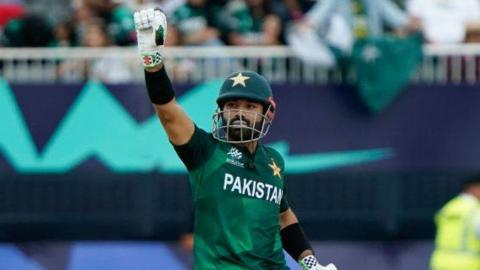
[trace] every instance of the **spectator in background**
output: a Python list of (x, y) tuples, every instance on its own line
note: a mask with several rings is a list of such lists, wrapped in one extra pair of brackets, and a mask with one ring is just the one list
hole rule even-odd
[(407, 3), (407, 9), (410, 14), (422, 20), (422, 30), (427, 41), (433, 43), (460, 43), (474, 40), (468, 40), (467, 37), (471, 39), (479, 34), (480, 30), (480, 0), (409, 0)]
[(226, 73), (231, 73), (231, 70), (238, 69), (238, 63), (224, 56), (227, 54), (221, 49), (226, 45), (222, 39), (221, 26), (221, 22), (223, 14), (222, 3), (218, 1), (196, 0), (187, 0), (187, 2), (174, 11), (170, 21), (172, 22), (168, 30), (166, 44), (170, 46), (176, 42), (180, 45), (187, 46), (215, 46), (215, 57), (204, 59), (190, 59), (186, 58), (173, 65), (171, 71), (173, 77), (180, 80), (185, 79), (191, 75), (204, 73), (211, 74), (217, 68)]
[[(133, 68), (130, 63), (127, 63), (120, 58), (113, 55), (106, 55), (86, 62), (66, 62), (59, 68), (59, 77), (67, 77), (65, 76), (93, 79), (108, 83), (114, 84), (130, 82), (132, 79), (132, 72)], [(94, 48), (102, 48), (112, 46), (112, 41), (108, 34), (105, 22), (102, 19), (96, 18), (85, 22), (85, 32), (82, 37), (80, 45), (85, 47)], [(71, 75), (76, 73), (79, 75)]]
[(462, 193), (448, 202), (436, 215), (435, 220), (437, 231), (435, 241), (435, 248), (432, 255), (431, 262), (431, 270), (469, 270), (480, 269), (480, 176), (478, 175), (466, 181)]
[(112, 44), (111, 38), (108, 36), (106, 23), (101, 19), (91, 19), (86, 25), (85, 34), (82, 41), (82, 45), (86, 47), (104, 47), (111, 46)]
[(122, 46), (134, 44), (136, 42), (132, 11), (127, 6), (120, 4), (113, 0), (77, 0), (75, 3), (76, 21), (83, 27), (82, 25), (89, 20), (95, 18), (102, 18), (106, 23), (107, 33), (111, 36), (114, 44)]
[(54, 39), (53, 32), (53, 26), (42, 16), (34, 14), (28, 14), (9, 21), (5, 27), (4, 31), (5, 39), (5, 45), (13, 47), (44, 47), (49, 46)]
[(149, 8), (161, 8), (161, 9), (167, 17), (171, 17), (174, 11), (182, 5), (185, 4), (186, 0), (117, 0), (117, 2), (122, 3), (122, 4), (127, 6), (128, 7), (132, 10), (139, 10)]
[(382, 36), (385, 31), (385, 25), (394, 30), (398, 34), (403, 34), (415, 31), (419, 28), (419, 19), (410, 17), (390, 0), (324, 0), (316, 3), (308, 13), (289, 30), (288, 37), (289, 42), (296, 53), (304, 60), (331, 66), (335, 64), (335, 58), (330, 48), (332, 47), (341, 54), (348, 55), (355, 39), (369, 37), (377, 37)]
[[(219, 7), (215, 5), (211, 6), (207, 5), (207, 0), (187, 0), (187, 2), (177, 8), (171, 16), (171, 24), (169, 27), (166, 41), (166, 45), (200, 46), (223, 46), (224, 44), (220, 38), (220, 32), (217, 27), (219, 20)], [(173, 77), (180, 80), (185, 79), (189, 76), (197, 72), (205, 72), (200, 66), (205, 62), (210, 62), (211, 65), (215, 65), (215, 61), (209, 60), (196, 60), (185, 58), (173, 65), (171, 71)]]
[(281, 44), (281, 38), (282, 24), (279, 16), (275, 14), (270, 0), (232, 0), (226, 4), (224, 18), (222, 21), (224, 24), (223, 26), (227, 34), (227, 39), (229, 44), (239, 46), (260, 46), (277, 45)]
[(355, 37), (380, 36), (384, 33), (385, 25), (393, 29), (401, 32), (415, 30), (419, 27), (419, 21), (416, 17), (411, 17), (403, 11), (391, 0), (326, 0), (317, 2), (307, 14), (302, 22), (306, 25), (322, 30), (328, 26), (329, 20), (333, 14), (338, 14), (342, 16), (354, 30)]
[(172, 26), (169, 30), (169, 36), (172, 28), (179, 36), (180, 45), (188, 45), (215, 46), (224, 45), (220, 38), (220, 32), (218, 29), (220, 18), (220, 7), (215, 5), (211, 6), (207, 6), (207, 0), (188, 0), (186, 3), (175, 10), (171, 19)]
[(93, 19), (99, 16), (95, 11), (94, 8), (89, 5), (88, 5), (82, 0), (74, 0), (72, 3), (73, 10), (74, 14), (74, 19), (76, 24), (82, 24), (89, 20)]
[(71, 3), (69, 0), (25, 0), (26, 6), (31, 13), (40, 14), (45, 17), (54, 25), (55, 25), (67, 19), (71, 19), (72, 14)]
[(26, 13), (25, 10), (23, 1), (19, 0), (3, 0), (0, 4), (0, 30), (12, 19), (14, 19), (20, 17)]
[[(88, 66), (88, 72), (89, 78), (95, 78), (107, 83), (124, 83), (132, 80), (132, 67), (125, 63), (119, 58), (105, 56), (105, 57), (93, 60)], [(88, 23), (83, 42), (84, 47), (105, 47), (112, 46), (112, 42), (107, 32), (106, 24), (99, 18)]]
[(51, 46), (56, 47), (67, 47), (78, 46), (78, 43), (76, 30), (74, 24), (71, 20), (64, 20), (66, 21), (62, 21), (55, 26), (54, 32), (54, 36), (55, 38), (51, 45)]
[(273, 2), (275, 5), (277, 11), (282, 18), (283, 21), (288, 21), (292, 20), (296, 21), (302, 19), (304, 15), (317, 1), (313, 0), (284, 0), (280, 1), (278, 0)]
[(465, 41), (467, 43), (480, 43), (480, 23), (479, 21), (473, 22), (473, 21), (468, 23), (466, 29), (467, 27)]

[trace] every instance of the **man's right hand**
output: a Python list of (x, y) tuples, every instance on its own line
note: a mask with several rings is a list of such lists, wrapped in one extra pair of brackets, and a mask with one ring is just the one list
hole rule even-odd
[(137, 44), (142, 60), (143, 64), (146, 69), (152, 69), (161, 66), (163, 59), (160, 50), (164, 44), (167, 32), (167, 25), (166, 16), (158, 9), (149, 8), (138, 11), (134, 13), (134, 19), (137, 36)]

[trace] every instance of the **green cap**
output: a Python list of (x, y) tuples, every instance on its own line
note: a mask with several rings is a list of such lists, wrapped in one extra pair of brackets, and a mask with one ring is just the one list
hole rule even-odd
[(221, 107), (226, 101), (234, 99), (244, 99), (259, 102), (266, 105), (274, 105), (272, 91), (270, 86), (266, 79), (258, 73), (251, 71), (243, 71), (241, 72), (236, 72), (228, 76), (226, 80), (223, 82), (217, 102), (218, 106)]

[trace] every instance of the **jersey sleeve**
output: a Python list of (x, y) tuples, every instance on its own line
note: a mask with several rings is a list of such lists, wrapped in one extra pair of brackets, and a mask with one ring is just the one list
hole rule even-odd
[(186, 144), (180, 145), (173, 145), (176, 152), (179, 157), (182, 161), (186, 167), (188, 171), (192, 171), (202, 166), (209, 158), (213, 154), (215, 146), (214, 140), (211, 134), (199, 128), (195, 125), (194, 133), (191, 138)]
[[(280, 205), (280, 213), (281, 213), (289, 209), (290, 207), (286, 196), (287, 190), (287, 189), (285, 181), (284, 166), (284, 162), (282, 158), (281, 168), (282, 172), (282, 178), (284, 182), (283, 187), (283, 194)], [(281, 157), (279, 153), (278, 155)]]
[(280, 213), (282, 213), (289, 209), (290, 207), (288, 201), (285, 194), (285, 187), (284, 189), (284, 193), (281, 200), (280, 209)]

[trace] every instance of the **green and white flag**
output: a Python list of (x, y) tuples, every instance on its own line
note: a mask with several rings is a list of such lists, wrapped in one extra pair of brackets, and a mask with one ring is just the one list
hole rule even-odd
[(379, 113), (396, 99), (409, 82), (410, 77), (416, 69), (422, 58), (422, 38), (419, 34), (403, 38), (389, 36), (361, 39), (356, 41), (352, 53), (354, 66), (357, 76), (357, 86), (361, 100), (362, 100), (372, 113)]

